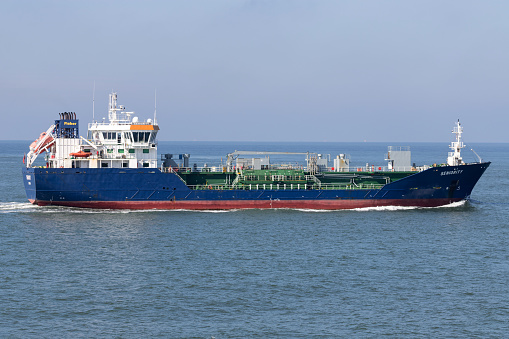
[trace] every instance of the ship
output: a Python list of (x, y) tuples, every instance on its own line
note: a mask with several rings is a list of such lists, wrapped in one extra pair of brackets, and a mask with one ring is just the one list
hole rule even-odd
[[(296, 209), (333, 210), (388, 206), (437, 207), (469, 199), (473, 188), (490, 164), (479, 157), (477, 162), (467, 163), (462, 160), (461, 151), (465, 146), (462, 140), (463, 128), (458, 119), (452, 131), (455, 137), (451, 144), (446, 163), (418, 166), (411, 164), (411, 153), (408, 146), (388, 146), (384, 166), (367, 165), (360, 167), (350, 167), (350, 155), (345, 153), (331, 156), (313, 152), (283, 152), (235, 151), (226, 155), (225, 162), (200, 167), (190, 163), (191, 154), (158, 154), (157, 134), (159, 130), (155, 112), (153, 118), (142, 121), (122, 105), (117, 105), (117, 92), (109, 95), (108, 120), (89, 122), (86, 137), (79, 135), (79, 121), (75, 112), (59, 113), (58, 119), (32, 143), (23, 158), (22, 174), (27, 198), (32, 204), (44, 206), (48, 205), (98, 209), (222, 210), (241, 209)], [(303, 163), (273, 163), (272, 159), (286, 156), (301, 157)]]

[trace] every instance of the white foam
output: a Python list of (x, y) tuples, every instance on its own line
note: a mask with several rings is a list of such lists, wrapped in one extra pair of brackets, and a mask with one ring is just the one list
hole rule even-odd
[(467, 200), (463, 200), (449, 204), (436, 207), (434, 208), (454, 208), (464, 206), (467, 202)]
[(0, 214), (11, 213), (30, 213), (34, 212), (39, 213), (69, 213), (92, 214), (112, 214), (119, 213), (117, 214), (136, 213), (167, 212), (189, 212), (212, 213), (226, 213), (238, 211), (238, 209), (222, 210), (202, 210), (180, 209), (163, 210), (159, 209), (132, 209), (134, 210), (126, 209), (103, 209), (83, 208), (60, 206), (40, 206), (25, 202), (22, 203), (18, 202), (0, 202)]
[[(49, 206), (41, 207), (30, 203), (10, 202), (0, 202), (0, 213), (14, 213), (18, 212), (25, 213), (30, 213), (34, 212), (41, 213), (63, 213), (102, 214), (100, 213), (112, 214), (117, 213), (121, 214), (132, 213), (169, 212), (189, 212), (212, 213), (227, 213), (241, 211), (241, 209), (213, 210), (172, 209), (170, 210), (150, 209), (137, 210), (121, 209), (97, 209), (81, 208), (58, 206)], [(340, 210), (315, 209), (287, 208), (282, 208), (277, 210), (291, 210), (309, 213), (327, 213), (341, 211), (357, 211), (361, 212), (372, 211), (396, 211), (420, 209), (458, 208), (466, 205), (466, 199), (458, 202), (436, 207), (401, 206), (384, 206), (368, 207)]]
[(9, 213), (18, 212), (23, 211), (21, 212), (35, 210), (39, 207), (27, 202), (28, 203), (12, 202), (0, 202), (0, 213)]
[(424, 209), (428, 209), (451, 208), (455, 208), (463, 206), (466, 204), (466, 200), (462, 200), (462, 201), (452, 203), (445, 205), (433, 207), (408, 206), (382, 206), (370, 207), (351, 209), (354, 211), (396, 211), (405, 210)]
[(240, 209), (214, 210), (210, 209), (210, 210), (206, 209), (202, 210), (192, 209), (144, 209), (142, 210), (128, 210), (129, 212), (134, 213), (158, 212), (188, 212), (209, 213), (228, 213), (233, 212), (240, 211)]
[(69, 213), (89, 213), (87, 214), (96, 213), (128, 213), (128, 210), (107, 210), (95, 209), (77, 208), (61, 206), (45, 206), (43, 207), (29, 203), (11, 202), (0, 202), (0, 214), (11, 213), (34, 213), (32, 212), (41, 213), (60, 213), (64, 212)]
[(413, 206), (378, 206), (374, 207), (370, 207), (356, 208), (350, 210), (352, 211), (392, 211), (409, 210), (418, 209), (421, 207)]
[(320, 213), (329, 212), (333, 212), (338, 210), (334, 210), (318, 209), (298, 209), (300, 208), (293, 209), (289, 208), (285, 208), (285, 209), (298, 211), (303, 212)]
[(301, 209), (283, 208), (286, 210), (293, 210), (302, 212), (321, 213), (337, 212), (348, 211), (390, 211), (407, 210), (416, 209), (420, 207), (406, 206), (377, 206), (375, 207), (365, 207), (361, 208), (343, 209)]
[(44, 208), (44, 210), (39, 210), (36, 212), (49, 213), (68, 213), (91, 214), (102, 214), (106, 213), (111, 214), (123, 214), (131, 212), (128, 210), (101, 209), (78, 208), (74, 207), (54, 206), (49, 206)]

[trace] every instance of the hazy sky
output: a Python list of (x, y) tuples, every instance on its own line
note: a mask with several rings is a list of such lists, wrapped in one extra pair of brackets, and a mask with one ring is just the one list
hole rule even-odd
[(152, 117), (154, 110), (154, 91), (157, 90), (157, 116), (160, 127), (159, 140), (317, 141), (378, 141), (389, 142), (450, 141), (453, 124), (459, 118), (465, 127), (465, 142), (509, 142), (509, 1), (326, 1), (273, 0), (231, 1), (45, 1), (1, 0), (0, 6), (0, 112), (2, 119), (2, 139), (34, 139), (58, 117), (58, 112), (75, 111), (82, 122), (81, 134), (86, 135), (85, 125), (92, 120), (92, 99), (95, 80), (95, 118), (107, 117), (108, 94), (113, 90), (118, 93), (119, 102), (143, 119)]

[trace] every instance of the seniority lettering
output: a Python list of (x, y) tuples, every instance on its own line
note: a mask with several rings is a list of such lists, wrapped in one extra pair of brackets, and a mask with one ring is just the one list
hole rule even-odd
[(447, 175), (451, 175), (460, 174), (464, 171), (459, 169), (458, 170), (446, 171), (441, 172), (441, 176)]

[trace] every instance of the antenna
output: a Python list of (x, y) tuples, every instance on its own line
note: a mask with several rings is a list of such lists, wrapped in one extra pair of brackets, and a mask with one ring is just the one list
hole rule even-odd
[(93, 120), (91, 121), (95, 122), (95, 81), (94, 79), (93, 94)]
[(156, 88), (155, 91), (155, 103), (154, 118), (154, 124), (157, 124), (156, 115)]
[(471, 150), (477, 157), (479, 161), (479, 163), (482, 163), (482, 158), (476, 153), (478, 152), (475, 152), (472, 148)]

